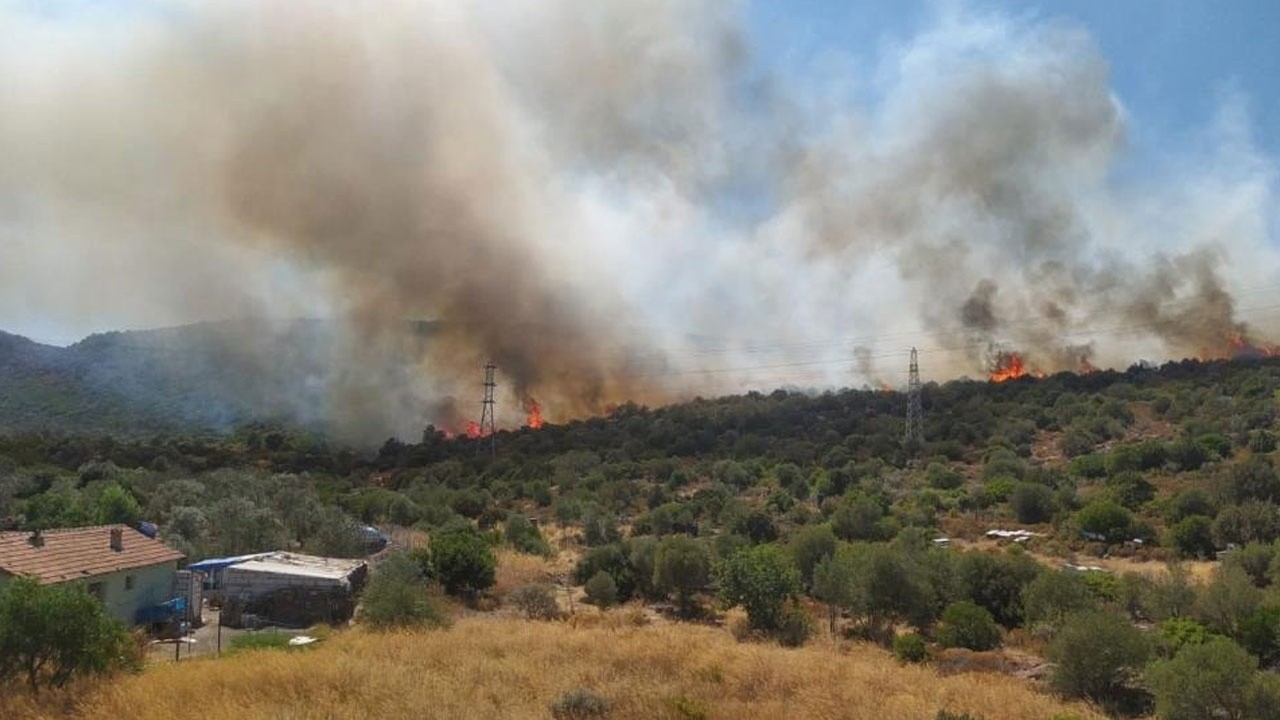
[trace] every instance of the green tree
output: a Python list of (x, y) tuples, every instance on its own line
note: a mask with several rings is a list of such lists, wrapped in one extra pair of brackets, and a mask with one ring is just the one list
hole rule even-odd
[(455, 595), (473, 595), (490, 587), (495, 583), (496, 558), (492, 548), (479, 531), (469, 525), (460, 525), (439, 531), (431, 539), (429, 547), (431, 564), (438, 579), (448, 594)]
[(831, 556), (836, 552), (837, 539), (830, 526), (824, 524), (807, 526), (797, 530), (788, 543), (788, 549), (791, 553), (806, 588), (812, 588), (814, 568), (825, 558)]
[(21, 677), (35, 693), (43, 685), (62, 686), (74, 677), (128, 667), (131, 663), (130, 638), (124, 625), (107, 614), (102, 604), (79, 583), (42, 586), (32, 579), (17, 577), (8, 581), (0, 593), (0, 680)]
[(1045, 485), (1034, 483), (1021, 483), (1016, 486), (1010, 496), (1009, 502), (1019, 523), (1032, 524), (1043, 523), (1051, 520), (1056, 505), (1053, 491)]
[(130, 527), (135, 527), (141, 518), (142, 510), (137, 500), (129, 491), (117, 484), (113, 483), (104, 488), (96, 504), (96, 519), (99, 524), (124, 524)]
[(705, 546), (692, 538), (682, 535), (675, 535), (663, 539), (658, 546), (654, 564), (653, 579), (654, 586), (666, 592), (675, 594), (682, 614), (687, 616), (693, 613), (692, 600), (694, 592), (707, 585), (710, 567), (710, 558)]
[(827, 604), (829, 612), (829, 631), (834, 635), (837, 609), (852, 609), (858, 598), (856, 587), (857, 569), (851, 555), (847, 552), (839, 552), (824, 558), (814, 567), (812, 588), (814, 596)]
[(362, 596), (360, 620), (372, 627), (378, 629), (414, 626), (443, 626), (449, 623), (447, 611), (433, 593), (432, 584), (420, 564), (404, 552), (394, 552), (379, 563)]
[(603, 609), (616, 604), (619, 598), (619, 590), (613, 576), (603, 570), (599, 570), (584, 583), (584, 591), (589, 602)]
[(1106, 542), (1115, 543), (1124, 540), (1132, 523), (1132, 516), (1125, 507), (1107, 500), (1100, 500), (1091, 503), (1079, 511), (1076, 516), (1076, 524), (1083, 532), (1103, 538)]
[(778, 546), (769, 544), (738, 551), (724, 561), (719, 569), (720, 594), (723, 601), (730, 606), (739, 605), (745, 608), (751, 627), (760, 630), (773, 631), (779, 629), (786, 600), (796, 597), (800, 590), (799, 573), (789, 556)]
[(1067, 617), (1061, 629), (1048, 646), (1048, 656), (1056, 665), (1053, 676), (1053, 684), (1068, 697), (1083, 697), (1104, 703), (1135, 677), (1150, 655), (1150, 647), (1145, 636), (1126, 619), (1111, 613), (1094, 610), (1087, 610)]
[(551, 549), (538, 528), (526, 516), (519, 514), (512, 514), (508, 516), (504, 530), (504, 540), (512, 547), (521, 552), (532, 555), (547, 556), (551, 554)]
[(1179, 553), (1183, 558), (1203, 558), (1212, 557), (1216, 549), (1214, 542), (1212, 530), (1212, 522), (1208, 517), (1201, 515), (1191, 515), (1180, 520), (1170, 530), (1170, 543)]
[(940, 644), (946, 647), (961, 647), (979, 651), (988, 650), (998, 646), (1001, 641), (1000, 629), (987, 609), (968, 601), (961, 601), (949, 605), (942, 614), (940, 626), (937, 631), (937, 637)]
[(1025, 587), (1023, 594), (1025, 618), (1028, 623), (1040, 623), (1056, 629), (1067, 616), (1091, 607), (1094, 602), (1083, 574), (1073, 570), (1044, 571)]
[(1213, 637), (1202, 644), (1185, 644), (1172, 659), (1155, 663), (1148, 669), (1145, 680), (1155, 695), (1157, 714), (1164, 720), (1204, 720), (1210, 718), (1229, 720), (1261, 720), (1277, 717), (1275, 685), (1259, 676), (1257, 660), (1229, 638)]

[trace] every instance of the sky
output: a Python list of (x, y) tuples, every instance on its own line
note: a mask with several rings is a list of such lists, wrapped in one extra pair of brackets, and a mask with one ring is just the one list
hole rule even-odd
[(996, 12), (1031, 22), (1044, 21), (1068, 23), (1084, 27), (1095, 39), (1110, 64), (1111, 84), (1130, 113), (1131, 162), (1151, 168), (1172, 148), (1191, 142), (1199, 129), (1212, 121), (1224, 95), (1233, 93), (1250, 115), (1257, 143), (1272, 156), (1280, 155), (1280, 3), (1269, 0), (1227, 0), (1208, 2), (1177, 0), (1060, 0), (1056, 2), (1020, 2), (993, 0), (961, 3), (932, 0), (792, 0), (788, 2), (751, 2), (748, 26), (761, 63), (797, 83), (838, 56), (850, 56), (871, 64), (885, 46), (898, 43), (932, 23), (938, 16), (961, 6), (971, 12)]

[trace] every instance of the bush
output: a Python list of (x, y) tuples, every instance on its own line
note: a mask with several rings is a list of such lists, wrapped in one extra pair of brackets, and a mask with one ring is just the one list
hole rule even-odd
[(534, 620), (553, 620), (560, 617), (560, 610), (555, 598), (553, 586), (543, 583), (524, 586), (511, 593), (510, 600), (519, 608), (526, 618)]
[(479, 531), (468, 525), (444, 529), (436, 533), (431, 539), (429, 548), (431, 564), (438, 580), (450, 595), (473, 595), (492, 586), (495, 582), (496, 558), (489, 544)]
[(619, 595), (617, 585), (610, 573), (600, 570), (585, 583), (584, 589), (588, 602), (602, 608), (607, 608), (617, 603)]
[(449, 624), (448, 612), (432, 592), (433, 588), (419, 561), (402, 552), (397, 552), (390, 555), (379, 564), (362, 596), (360, 620), (374, 628), (381, 629), (410, 626), (443, 626)]
[(76, 583), (42, 586), (32, 579), (15, 576), (0, 591), (0, 682), (15, 679), (25, 681), (34, 693), (43, 685), (62, 686), (75, 677), (128, 668), (134, 665), (130, 636), (122, 623), (106, 614), (104, 607), (83, 585)]
[(895, 636), (893, 643), (893, 653), (900, 662), (907, 663), (920, 663), (925, 661), (928, 656), (927, 645), (925, 639), (917, 633), (908, 633)]
[(538, 528), (525, 515), (513, 514), (508, 517), (504, 532), (504, 540), (513, 548), (521, 552), (532, 555), (547, 556), (551, 554), (550, 546), (543, 537)]
[(761, 545), (736, 552), (724, 561), (719, 569), (720, 596), (727, 605), (741, 605), (746, 609), (749, 621), (753, 629), (771, 631), (780, 628), (785, 601), (795, 597), (800, 591), (799, 573), (787, 554), (776, 545)]
[(811, 635), (813, 631), (812, 620), (802, 606), (795, 602), (789, 602), (783, 610), (777, 628), (773, 633), (781, 645), (788, 647), (801, 647)]
[(1215, 637), (1202, 644), (1187, 644), (1170, 660), (1154, 663), (1146, 675), (1147, 682), (1155, 696), (1157, 714), (1165, 720), (1203, 720), (1207, 718), (1234, 718), (1256, 720), (1275, 717), (1274, 688), (1259, 677), (1256, 660), (1237, 644), (1226, 638)]
[(1212, 521), (1207, 517), (1200, 515), (1194, 515), (1184, 518), (1170, 529), (1170, 543), (1179, 553), (1183, 558), (1208, 558), (1213, 556), (1216, 548), (1214, 543), (1212, 529)]
[(653, 585), (665, 592), (675, 593), (682, 613), (686, 615), (691, 614), (693, 593), (705, 586), (709, 580), (710, 560), (706, 548), (699, 542), (686, 536), (680, 535), (665, 538), (658, 547), (654, 560)]
[(969, 601), (961, 601), (949, 605), (942, 614), (940, 627), (937, 632), (938, 641), (945, 647), (961, 647), (978, 651), (988, 650), (999, 646), (1001, 642), (1001, 635), (999, 627), (988, 610)]
[(1126, 619), (1111, 613), (1089, 610), (1068, 617), (1064, 622), (1061, 630), (1049, 645), (1048, 656), (1056, 665), (1053, 675), (1053, 683), (1058, 690), (1069, 697), (1082, 697), (1101, 702), (1109, 700), (1136, 675), (1149, 656), (1150, 648), (1146, 638)]
[(959, 473), (940, 463), (930, 463), (925, 474), (928, 484), (932, 487), (942, 490), (950, 490), (962, 487), (965, 478)]
[(1076, 516), (1076, 523), (1081, 531), (1103, 538), (1106, 542), (1115, 543), (1123, 541), (1132, 523), (1132, 517), (1129, 511), (1123, 507), (1113, 502), (1105, 500), (1099, 500), (1091, 503), (1079, 511)]
[(1028, 483), (1022, 483), (1015, 487), (1010, 497), (1010, 505), (1020, 523), (1031, 524), (1045, 523), (1051, 519), (1055, 508), (1055, 499), (1052, 490), (1044, 485)]
[(585, 720), (604, 717), (608, 714), (611, 706), (608, 700), (602, 696), (592, 691), (583, 689), (577, 689), (563, 693), (550, 707), (552, 716), (558, 720)]
[(1028, 623), (1043, 623), (1055, 629), (1069, 615), (1088, 608), (1094, 603), (1084, 574), (1073, 570), (1050, 571), (1042, 573), (1025, 588), (1023, 594), (1025, 617)]

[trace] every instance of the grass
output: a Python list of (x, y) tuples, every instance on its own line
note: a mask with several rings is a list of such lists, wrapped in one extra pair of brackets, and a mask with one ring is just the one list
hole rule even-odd
[(262, 631), (237, 635), (231, 638), (230, 645), (231, 649), (238, 651), (268, 649), (288, 649), (290, 640), (292, 636), (288, 634), (274, 631)]
[(243, 652), (226, 657), (164, 665), (80, 691), (74, 704), (50, 698), (43, 715), (28, 704), (0, 708), (2, 717), (72, 717), (90, 720), (128, 718), (164, 720), (188, 715), (195, 701), (205, 717), (268, 718), (548, 718), (554, 704), (578, 690), (607, 700), (609, 720), (696, 717), (717, 718), (848, 718), (852, 720), (917, 720), (932, 718), (942, 709), (992, 720), (1044, 720), (1063, 713), (1090, 720), (1103, 717), (1085, 706), (1057, 701), (1015, 678), (990, 674), (942, 676), (926, 667), (899, 665), (888, 652), (866, 645), (833, 646), (822, 640), (792, 651), (772, 644), (735, 643), (726, 630), (706, 626), (667, 624), (638, 625), (625, 616), (608, 623), (609, 615), (591, 623), (547, 623), (495, 617), (466, 617), (447, 630), (378, 634), (357, 629), (333, 635), (324, 645), (309, 653)]

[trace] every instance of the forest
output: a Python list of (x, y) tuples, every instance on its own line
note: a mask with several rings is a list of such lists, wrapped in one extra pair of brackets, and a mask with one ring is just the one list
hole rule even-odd
[[(1068, 698), (1083, 698), (1119, 716), (1154, 712), (1164, 718), (1271, 717), (1280, 701), (1280, 569), (1280, 478), (1275, 465), (1280, 359), (1190, 362), (999, 382), (955, 381), (923, 388), (925, 442), (903, 444), (905, 395), (866, 389), (813, 394), (786, 391), (690, 401), (665, 407), (620, 406), (609, 415), (480, 438), (453, 437), (430, 425), (414, 443), (390, 438), (373, 453), (342, 446), (313, 431), (254, 421), (222, 433), (100, 434), (20, 431), (0, 436), (0, 521), (7, 530), (155, 522), (164, 540), (194, 559), (280, 548), (351, 557), (364, 552), (355, 527), (366, 524), (430, 539), (431, 553), (410, 554), (446, 591), (482, 608), (492, 576), (460, 585), (433, 562), (462, 534), (530, 555), (548, 555), (551, 531), (574, 558), (573, 571), (557, 582), (582, 587), (593, 604), (648, 603), (682, 621), (705, 622), (732, 606), (747, 613), (735, 636), (798, 646), (820, 631), (882, 644), (905, 662), (938, 661), (953, 647), (982, 653), (1015, 646), (1052, 662), (1046, 685)], [(538, 616), (537, 591), (507, 598)], [(993, 535), (990, 530), (1026, 530), (1022, 537)]]

